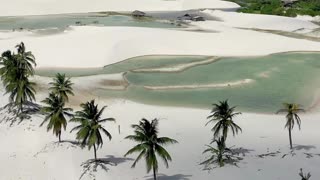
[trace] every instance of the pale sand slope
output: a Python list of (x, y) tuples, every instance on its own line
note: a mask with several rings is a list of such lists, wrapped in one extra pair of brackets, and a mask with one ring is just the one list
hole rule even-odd
[(218, 10), (204, 10), (202, 12), (220, 19), (223, 21), (222, 24), (230, 27), (243, 28), (253, 28), (257, 29), (276, 30), (287, 31), (291, 32), (293, 31), (304, 32), (308, 32), (314, 29), (320, 27), (317, 25), (312, 23), (305, 19), (294, 18), (278, 16), (271, 15), (251, 14), (232, 12), (226, 12)]
[(66, 13), (92, 12), (103, 11), (132, 11), (136, 10), (151, 11), (174, 11), (194, 9), (204, 8), (219, 9), (231, 9), (237, 8), (240, 6), (234, 3), (218, 0), (196, 0), (198, 1), (190, 0), (89, 0), (91, 1), (83, 0), (28, 0), (27, 2), (24, 0), (2, 0), (0, 8), (0, 16), (7, 16), (30, 15), (57, 14)]
[(145, 89), (152, 90), (168, 90), (185, 89), (193, 89), (210, 88), (224, 88), (229, 87), (242, 86), (248, 84), (254, 83), (256, 81), (252, 79), (243, 79), (241, 80), (234, 81), (221, 83), (209, 84), (202, 84), (182, 85), (163, 86), (144, 86)]
[(138, 56), (158, 54), (179, 55), (198, 55), (221, 56), (249, 56), (264, 55), (281, 52), (292, 51), (318, 51), (320, 48), (320, 43), (304, 40), (291, 38), (265, 33), (237, 29), (225, 26), (218, 22), (212, 21), (200, 23), (196, 25), (217, 29), (220, 33), (205, 33), (160, 29), (129, 27), (74, 27), (70, 30), (66, 32), (58, 34), (46, 36), (31, 36), (22, 32), (15, 37), (7, 33), (0, 33), (0, 51), (11, 49), (18, 43), (22, 41), (26, 44), (27, 49), (32, 51), (37, 59), (38, 67), (100, 67), (127, 59), (133, 57)]
[[(174, 138), (181, 143), (167, 147), (173, 159), (169, 169), (165, 169), (160, 159), (160, 172), (169, 176), (159, 180), (181, 180), (183, 176), (187, 180), (208, 180), (212, 179), (235, 180), (253, 180), (257, 179), (262, 180), (289, 180), (299, 179), (298, 174), (299, 168), (303, 168), (307, 171), (311, 171), (313, 179), (319, 179), (320, 173), (318, 169), (320, 165), (320, 157), (306, 158), (304, 152), (313, 153), (320, 153), (319, 130), (320, 123), (318, 114), (310, 114), (302, 115), (302, 131), (294, 130), (293, 135), (294, 143), (313, 147), (309, 150), (295, 150), (296, 155), (282, 158), (284, 154), (289, 152), (288, 145), (288, 133), (284, 128), (285, 116), (253, 114), (246, 113), (234, 119), (243, 129), (243, 133), (234, 138), (230, 134), (228, 142), (229, 146), (241, 147), (252, 150), (237, 167), (228, 166), (216, 169), (210, 172), (202, 171), (198, 164), (206, 157), (201, 154), (204, 149), (204, 145), (211, 141), (210, 127), (205, 127), (206, 120), (209, 110), (202, 110), (152, 106), (125, 101), (118, 101), (118, 103), (112, 104), (106, 109), (104, 117), (113, 117), (117, 119), (116, 123), (108, 123), (104, 124), (114, 137), (111, 142), (105, 139), (103, 148), (98, 150), (98, 157), (107, 159), (118, 164), (117, 166), (108, 166), (110, 171), (106, 172), (99, 168), (95, 174), (97, 179), (130, 180), (145, 180), (152, 177), (146, 178), (145, 165), (143, 160), (137, 165), (135, 169), (131, 169), (132, 160), (123, 158), (123, 154), (135, 144), (123, 138), (132, 132), (130, 124), (136, 123), (143, 117), (151, 119), (156, 117), (160, 119), (160, 135)], [(0, 160), (5, 163), (0, 164), (1, 173), (0, 179), (22, 179), (26, 180), (59, 179), (77, 180), (82, 172), (81, 163), (93, 157), (93, 152), (65, 143), (61, 145), (53, 145), (57, 140), (51, 132), (47, 133), (45, 127), (39, 129), (38, 125), (42, 122), (41, 117), (34, 117), (31, 122), (25, 122), (20, 125), (9, 128), (7, 124), (0, 124), (0, 141), (3, 145), (0, 150)], [(67, 132), (63, 132), (62, 138), (66, 140), (73, 140), (76, 135), (67, 133), (75, 125), (70, 123)], [(274, 157), (260, 158), (256, 155), (278, 151), (282, 151)], [(118, 125), (121, 125), (121, 134), (118, 134)], [(84, 175), (83, 179), (95, 179)], [(107, 102), (99, 101), (100, 106)], [(129, 157), (135, 158), (137, 154)], [(43, 152), (36, 155), (39, 151)]]
[(295, 18), (302, 20), (305, 20), (313, 22), (320, 22), (320, 16), (314, 16), (314, 17), (307, 15), (299, 15)]

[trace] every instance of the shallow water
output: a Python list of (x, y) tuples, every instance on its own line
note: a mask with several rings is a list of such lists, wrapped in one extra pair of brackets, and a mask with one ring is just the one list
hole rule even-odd
[(142, 27), (165, 28), (176, 28), (178, 27), (167, 22), (161, 22), (151, 18), (134, 18), (130, 16), (124, 15), (113, 15), (94, 13), (86, 13), (84, 14), (73, 14), (51, 15), (32, 16), (6, 17), (0, 17), (0, 30), (15, 30), (28, 29), (32, 30), (37, 29), (53, 29), (51, 28), (63, 29), (69, 26), (74, 25), (86, 25), (109, 26), (127, 26)]
[[(95, 89), (92, 93), (108, 98), (118, 98), (127, 99), (150, 104), (177, 106), (205, 108), (210, 108), (212, 103), (222, 100), (228, 99), (232, 105), (237, 105), (239, 109), (244, 111), (273, 113), (279, 108), (283, 102), (292, 102), (301, 104), (306, 108), (310, 107), (314, 100), (320, 86), (320, 53), (285, 53), (261, 57), (243, 57), (221, 58), (217, 61), (213, 63), (205, 65), (199, 65), (180, 72), (139, 73), (130, 71), (135, 69), (161, 67), (165, 67), (207, 59), (209, 57), (196, 57), (164, 58), (164, 56), (140, 57), (105, 67), (100, 73), (111, 73), (128, 72), (125, 76), (130, 84), (126, 91), (119, 91)], [(217, 88), (179, 89), (157, 90), (149, 90), (143, 87), (146, 86), (204, 85), (209, 84), (230, 83), (245, 79), (253, 79), (252, 83), (235, 86), (228, 86)]]
[[(189, 106), (194, 107), (209, 108), (211, 104), (220, 100), (229, 99), (231, 103), (238, 106), (242, 110), (258, 112), (274, 112), (280, 107), (282, 102), (293, 102), (302, 104), (306, 108), (311, 105), (319, 88), (320, 62), (320, 54), (288, 53), (284, 54), (277, 54), (264, 57), (245, 58), (222, 58), (218, 61), (207, 65), (198, 66), (179, 73), (137, 73), (129, 72), (126, 77), (131, 85), (127, 92), (105, 92), (102, 94), (112, 94), (113, 96), (124, 97), (138, 101), (155, 104), (179, 106)], [(253, 79), (254, 83), (233, 87), (192, 89), (168, 90), (146, 90), (143, 86), (196, 85), (200, 84), (227, 83), (243, 79)]]
[(42, 76), (47, 76), (51, 77), (56, 75), (55, 74), (59, 72), (64, 73), (68, 76), (76, 77), (81, 76), (85, 76), (103, 74), (111, 74), (125, 72), (133, 70), (149, 68), (165, 67), (170, 66), (193, 62), (202, 61), (210, 58), (206, 56), (163, 56), (159, 55), (157, 56), (144, 56), (131, 58), (121, 62), (106, 66), (102, 68), (48, 68), (41, 68), (36, 70), (36, 74)]

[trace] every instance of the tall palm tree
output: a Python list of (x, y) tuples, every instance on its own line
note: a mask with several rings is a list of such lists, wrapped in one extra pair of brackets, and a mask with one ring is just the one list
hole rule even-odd
[(279, 110), (276, 114), (281, 113), (286, 113), (286, 117), (287, 121), (285, 127), (286, 128), (288, 129), (289, 133), (290, 150), (291, 149), (293, 149), (292, 142), (292, 136), (291, 132), (294, 127), (295, 122), (295, 120), (300, 130), (301, 128), (301, 120), (299, 116), (298, 115), (299, 112), (305, 112), (305, 110), (300, 107), (300, 105), (292, 103), (283, 103), (283, 108)]
[(28, 78), (21, 78), (12, 82), (5, 86), (6, 92), (6, 93), (10, 93), (9, 100), (9, 102), (13, 102), (18, 108), (17, 115), (19, 115), (19, 113), (23, 113), (23, 105), (27, 103), (29, 101), (35, 101), (35, 94), (36, 92), (34, 88), (35, 84), (35, 83), (29, 81)]
[(82, 146), (86, 146), (87, 144), (89, 151), (93, 146), (94, 150), (94, 157), (96, 161), (97, 159), (97, 153), (96, 155), (97, 148), (102, 147), (103, 143), (103, 139), (101, 135), (101, 130), (111, 141), (112, 137), (111, 135), (101, 124), (102, 122), (111, 121), (115, 121), (115, 119), (113, 118), (109, 118), (101, 119), (102, 114), (106, 107), (106, 106), (102, 107), (99, 111), (98, 105), (96, 105), (94, 100), (90, 100), (92, 101), (81, 104), (82, 110), (75, 113), (75, 117), (70, 120), (70, 121), (79, 123), (81, 124), (77, 126), (72, 129), (71, 132), (77, 130), (76, 139), (82, 141)]
[(210, 119), (206, 124), (206, 125), (212, 122), (217, 122), (211, 130), (214, 132), (214, 138), (223, 137), (223, 141), (225, 144), (229, 130), (230, 128), (234, 136), (239, 133), (238, 132), (243, 130), (235, 123), (234, 124), (233, 118), (237, 115), (241, 114), (241, 112), (235, 112), (235, 107), (230, 107), (227, 100), (223, 101), (219, 101), (219, 104), (213, 104), (213, 108), (210, 115), (209, 114), (208, 119)]
[(70, 112), (73, 110), (70, 108), (65, 108), (65, 104), (61, 97), (53, 93), (50, 93), (48, 97), (45, 100), (41, 101), (47, 105), (47, 106), (42, 107), (41, 111), (46, 114), (44, 121), (39, 125), (41, 126), (46, 122), (49, 120), (49, 122), (47, 126), (47, 131), (51, 130), (52, 129), (54, 134), (59, 138), (59, 142), (61, 142), (61, 135), (62, 127), (65, 131), (66, 129), (67, 123), (66, 116), (68, 117), (72, 117), (72, 115)]
[(26, 51), (26, 48), (23, 42), (19, 43), (21, 44), (16, 45), (17, 51), (17, 57), (20, 62), (20, 67), (26, 70), (28, 75), (34, 75), (34, 66), (36, 66), (35, 58), (31, 51)]
[(71, 82), (70, 78), (66, 78), (65, 74), (63, 74), (57, 73), (54, 79), (53, 80), (55, 81), (48, 83), (52, 86), (49, 89), (53, 92), (57, 94), (66, 102), (69, 100), (68, 95), (74, 95), (72, 87), (73, 83)]
[(203, 154), (208, 153), (210, 153), (211, 154), (209, 158), (206, 160), (200, 163), (200, 165), (205, 165), (206, 169), (212, 164), (217, 164), (221, 167), (223, 167), (225, 165), (225, 161), (229, 160), (230, 161), (231, 161), (233, 157), (232, 150), (228, 148), (225, 147), (223, 136), (219, 138), (214, 140), (212, 143), (216, 143), (217, 148), (215, 148), (209, 145), (207, 145), (207, 149), (204, 150)]
[(156, 174), (158, 170), (158, 163), (156, 155), (158, 155), (164, 162), (168, 169), (168, 161), (171, 161), (172, 159), (169, 153), (164, 149), (163, 145), (178, 143), (176, 140), (166, 137), (158, 137), (158, 119), (155, 119), (150, 122), (146, 119), (142, 119), (138, 125), (132, 125), (132, 128), (134, 128), (134, 135), (130, 135), (125, 138), (126, 139), (132, 140), (138, 143), (138, 144), (128, 151), (124, 156), (127, 156), (133, 153), (139, 153), (138, 157), (137, 157), (132, 166), (133, 169), (137, 162), (143, 157), (145, 157), (147, 169), (148, 174), (152, 168), (153, 172), (154, 180), (157, 178)]
[(36, 66), (35, 59), (30, 51), (26, 52), (26, 49), (23, 42), (16, 46), (18, 54), (13, 53), (10, 51), (6, 51), (1, 55), (0, 62), (2, 66), (0, 70), (1, 79), (4, 85), (6, 90), (6, 94), (10, 93), (9, 99), (9, 103), (17, 107), (17, 116), (21, 112), (23, 112), (23, 105), (29, 102), (35, 101), (35, 88), (34, 90), (35, 83), (29, 81), (29, 77), (34, 75), (34, 66)]

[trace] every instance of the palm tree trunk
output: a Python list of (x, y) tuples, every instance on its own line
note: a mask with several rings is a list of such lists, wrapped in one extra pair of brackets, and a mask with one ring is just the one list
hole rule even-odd
[(96, 149), (96, 145), (95, 144), (93, 145), (94, 149), (94, 154), (95, 162), (97, 160)]
[(23, 103), (20, 103), (20, 112), (22, 115), (23, 111)]
[[(21, 103), (20, 103), (17, 110), (16, 117), (17, 119), (19, 116), (21, 112), (22, 114), (23, 108), (23, 107)], [(22, 116), (21, 115), (21, 117), (22, 117)]]
[(61, 142), (61, 131), (59, 131), (58, 134), (59, 142)]
[(292, 145), (292, 141), (291, 128), (289, 126), (289, 139), (290, 145), (290, 149), (293, 149)]
[(154, 180), (158, 179), (157, 178), (156, 174), (156, 170), (154, 166), (153, 168), (153, 172)]
[(223, 130), (223, 137), (222, 135), (224, 147), (226, 147), (226, 143), (227, 137), (228, 133), (227, 135), (228, 131), (228, 129), (226, 126)]

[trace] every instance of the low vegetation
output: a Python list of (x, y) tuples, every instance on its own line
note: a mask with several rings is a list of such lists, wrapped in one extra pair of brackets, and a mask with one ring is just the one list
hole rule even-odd
[(291, 3), (289, 1), (283, 0), (285, 1), (279, 0), (228, 0), (234, 2), (240, 5), (242, 7), (237, 11), (247, 13), (263, 14), (276, 15), (283, 16), (294, 17), (298, 15), (305, 15), (316, 16), (320, 15), (320, 1), (318, 0), (301, 0), (295, 1)]

